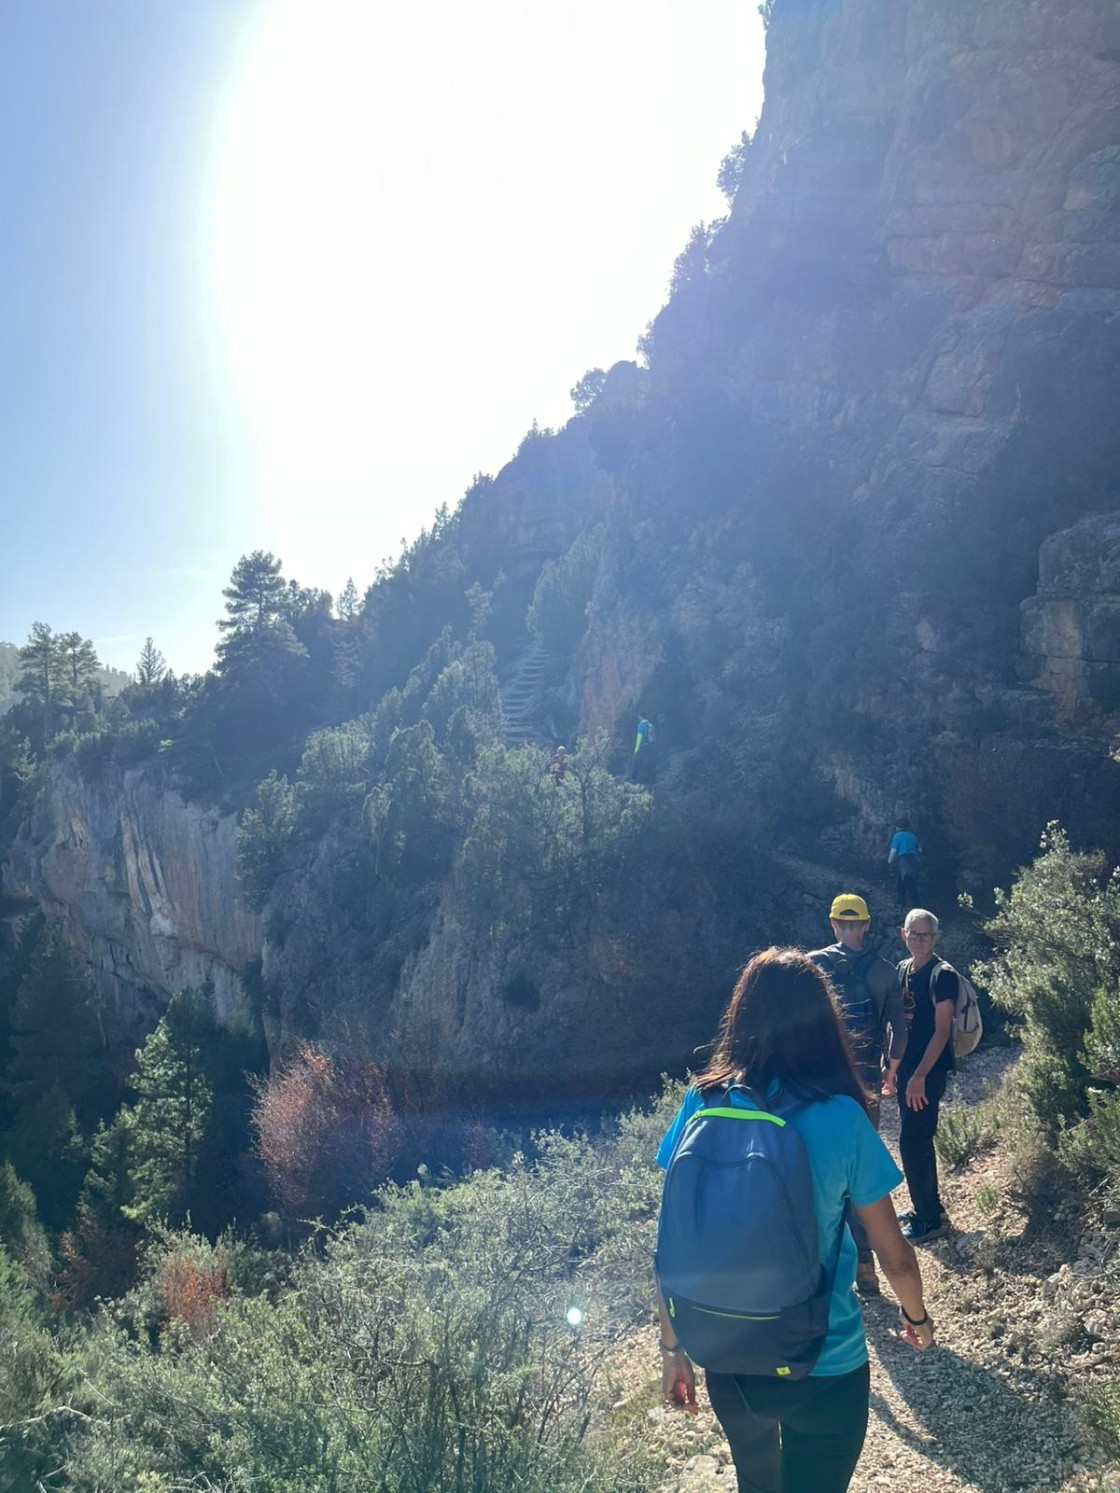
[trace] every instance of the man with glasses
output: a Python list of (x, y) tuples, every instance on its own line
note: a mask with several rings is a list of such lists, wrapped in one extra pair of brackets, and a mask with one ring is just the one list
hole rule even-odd
[[(835, 897), (830, 907), (830, 921), (837, 943), (807, 955), (826, 973), (837, 995), (853, 1049), (857, 1071), (870, 1096), (869, 1119), (879, 1129), (879, 1095), (895, 1093), (896, 1076), (908, 1037), (897, 973), (892, 964), (872, 950), (864, 950), (863, 944), (870, 927), (870, 913), (863, 897), (846, 892)], [(858, 1250), (856, 1288), (862, 1296), (878, 1296), (880, 1292), (873, 1254), (864, 1229), (852, 1209), (848, 1222)], [(884, 1071), (883, 1057), (888, 1027), (890, 1032), (888, 1057)]]
[(939, 1196), (937, 1168), (934, 1144), (940, 1105), (953, 1064), (952, 1029), (958, 991), (957, 973), (934, 955), (939, 936), (939, 919), (926, 909), (910, 909), (900, 933), (910, 955), (898, 964), (905, 1014), (909, 1029), (906, 1049), (897, 1076), (897, 1092), (900, 1114), (900, 1155), (913, 1209), (900, 1217), (903, 1234), (913, 1243), (925, 1242), (946, 1233), (947, 1224)]

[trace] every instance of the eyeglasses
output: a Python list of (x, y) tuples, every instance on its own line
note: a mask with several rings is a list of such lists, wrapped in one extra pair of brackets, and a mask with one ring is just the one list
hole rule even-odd
[(915, 931), (917, 930), (906, 930), (904, 936), (907, 940), (920, 941), (931, 941), (936, 935), (932, 932)]

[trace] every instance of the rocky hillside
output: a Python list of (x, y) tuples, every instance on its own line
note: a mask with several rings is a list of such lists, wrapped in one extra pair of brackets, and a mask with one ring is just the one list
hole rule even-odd
[[(638, 713), (655, 722), (656, 756), (647, 826), (579, 896), (580, 913), (548, 941), (478, 911), (479, 876), (456, 851), (410, 900), (365, 893), (356, 817), (336, 821), (282, 864), (259, 925), (239, 901), (232, 850), (236, 802), (197, 808), (147, 767), (86, 783), (72, 767), (58, 771), (4, 870), (6, 890), (62, 913), (121, 1011), (186, 979), (210, 978), (231, 1016), (250, 975), (276, 1047), (302, 1034), (368, 1045), (379, 1057), (441, 1078), (536, 1096), (621, 1090), (688, 1061), (745, 950), (770, 938), (824, 939), (823, 905), (841, 882), (868, 890), (882, 925), (892, 917), (882, 863), (893, 817), (915, 817), (930, 854), (929, 894), (949, 910), (959, 889), (983, 893), (1029, 855), (1049, 818), (1120, 859), (1120, 777), (1110, 755), (1120, 724), (1120, 433), (1113, 402), (1120, 349), (1120, 17), (1111, 0), (770, 0), (765, 104), (728, 220), (694, 234), (644, 346), (649, 368), (620, 365), (563, 432), (533, 434), (502, 474), (473, 488), (455, 521), (455, 545), (412, 594), (464, 636), (471, 584), (487, 590), (499, 676), (528, 733), (527, 700), (538, 688), (540, 736), (601, 738), (616, 776), (627, 771)], [(539, 575), (595, 532), (593, 569), (527, 692), (517, 683), (532, 640), (523, 621)], [(378, 664), (350, 696), (356, 717), (418, 661), (431, 636), (418, 634), (415, 652), (395, 677)], [(476, 844), (486, 817), (477, 801), (448, 842)], [(394, 612), (396, 647), (413, 624)]]

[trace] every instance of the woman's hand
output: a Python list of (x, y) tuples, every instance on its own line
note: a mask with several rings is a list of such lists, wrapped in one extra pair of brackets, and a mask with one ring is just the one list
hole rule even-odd
[(916, 1324), (911, 1322), (906, 1318), (905, 1313), (900, 1311), (900, 1318), (901, 1328), (900, 1337), (917, 1351), (924, 1351), (932, 1345), (934, 1338), (933, 1320), (926, 1311), (925, 1320)]
[(693, 1365), (684, 1350), (680, 1349), (673, 1353), (663, 1353), (662, 1374), (662, 1388), (664, 1400), (692, 1415), (698, 1412)]

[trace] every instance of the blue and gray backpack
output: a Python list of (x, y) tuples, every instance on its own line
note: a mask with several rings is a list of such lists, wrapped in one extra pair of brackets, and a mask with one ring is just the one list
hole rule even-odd
[(662, 1293), (677, 1336), (695, 1363), (717, 1372), (804, 1378), (815, 1364), (827, 1333), (831, 1288), (843, 1233), (841, 1225), (831, 1273), (822, 1266), (809, 1158), (802, 1138), (787, 1118), (803, 1105), (799, 1102), (762, 1105), (745, 1089), (734, 1085), (747, 1103), (732, 1102), (731, 1089), (709, 1093), (683, 1130), (667, 1168), (661, 1206), (655, 1262)]

